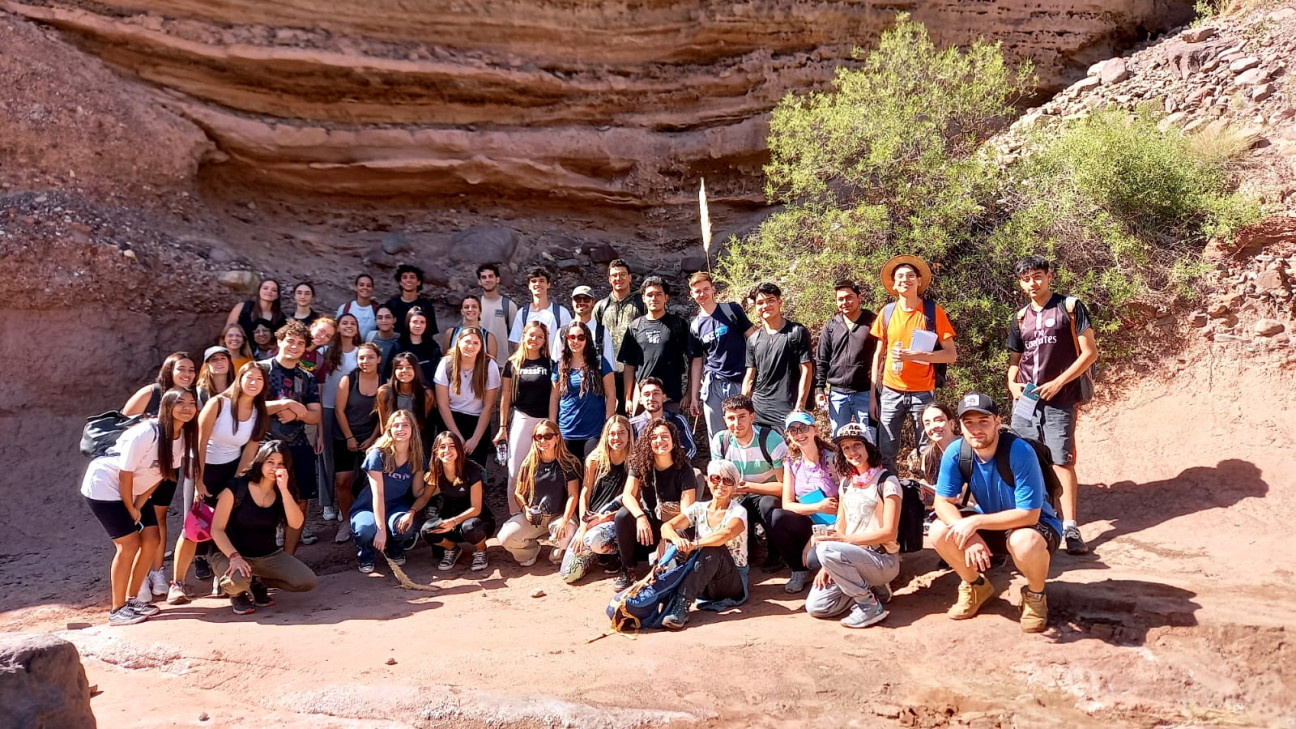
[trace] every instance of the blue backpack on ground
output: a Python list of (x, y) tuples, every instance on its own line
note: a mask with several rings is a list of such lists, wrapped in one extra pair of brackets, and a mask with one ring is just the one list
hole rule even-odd
[(613, 598), (606, 611), (612, 622), (611, 628), (617, 632), (629, 632), (647, 628), (660, 628), (670, 604), (676, 596), (684, 578), (695, 565), (697, 558), (696, 552), (680, 563), (677, 547), (668, 545), (664, 553), (647, 575)]

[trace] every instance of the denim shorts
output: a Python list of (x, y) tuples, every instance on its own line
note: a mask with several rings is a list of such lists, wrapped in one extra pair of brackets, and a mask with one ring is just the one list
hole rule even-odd
[(1025, 416), (1020, 402), (1014, 408), (1010, 426), (1017, 435), (1036, 439), (1043, 443), (1050, 451), (1054, 464), (1065, 466), (1074, 466), (1076, 461), (1076, 443), (1075, 436), (1076, 406), (1058, 407), (1039, 402), (1029, 417)]

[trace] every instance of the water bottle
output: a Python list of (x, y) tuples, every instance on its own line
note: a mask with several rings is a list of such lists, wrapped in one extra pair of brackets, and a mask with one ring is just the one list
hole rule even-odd
[(501, 441), (496, 446), (496, 460), (498, 464), (505, 465), (508, 461), (508, 445), (507, 441)]
[(898, 341), (893, 344), (892, 353), (892, 361), (891, 368), (893, 372), (898, 375), (903, 371), (904, 364), (898, 357), (901, 347)]

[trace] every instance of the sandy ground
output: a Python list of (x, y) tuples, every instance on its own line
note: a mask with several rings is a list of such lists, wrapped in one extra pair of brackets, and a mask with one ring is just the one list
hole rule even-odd
[[(1286, 630), (1296, 623), (1296, 603), (1288, 590), (1296, 565), (1293, 537), (1277, 515), (1292, 511), (1296, 483), (1289, 471), (1296, 434), (1289, 398), (1234, 399), (1236, 389), (1290, 382), (1290, 373), (1258, 365), (1241, 369), (1204, 356), (1193, 364), (1151, 374), (1083, 421), (1081, 434), (1084, 528), (1095, 555), (1056, 558), (1049, 594), (1054, 616), (1048, 633), (1027, 637), (1018, 630), (1015, 605), (1021, 578), (1004, 568), (991, 576), (1004, 592), (975, 620), (956, 624), (942, 615), (954, 595), (956, 576), (936, 569), (931, 551), (906, 557), (888, 620), (858, 633), (804, 615), (801, 601), (781, 592), (785, 575), (756, 574), (753, 601), (728, 615), (696, 614), (683, 634), (605, 635), (609, 583), (599, 574), (572, 588), (562, 584), (546, 559), (524, 570), (493, 546), (491, 571), (438, 573), (427, 550), (413, 554), (406, 568), (413, 579), (441, 587), (435, 594), (403, 591), (389, 574), (357, 574), (347, 548), (331, 545), (332, 527), (316, 523), (322, 542), (301, 552), (324, 575), (316, 593), (277, 596), (278, 605), (243, 618), (231, 614), (226, 600), (200, 599), (134, 627), (106, 627), (108, 542), (74, 493), (79, 458), (69, 447), (63, 477), (0, 506), (0, 519), (9, 526), (0, 553), (0, 629), (54, 631), (76, 643), (99, 694), (92, 703), (102, 727), (283, 725), (287, 727), (524, 726), (957, 726), (1293, 726), (1296, 655)], [(21, 426), (8, 417), (0, 426), (19, 435), (0, 457), (24, 457), (13, 443), (49, 442), (78, 427), (72, 418), (31, 418)]]

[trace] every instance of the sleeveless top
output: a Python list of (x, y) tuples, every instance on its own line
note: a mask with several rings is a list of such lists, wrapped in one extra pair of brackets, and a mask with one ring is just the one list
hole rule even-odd
[(259, 506), (250, 493), (250, 485), (246, 477), (235, 480), (231, 490), (234, 496), (234, 505), (226, 525), (226, 534), (236, 551), (245, 558), (266, 557), (280, 550), (276, 542), (276, 527), (286, 518), (281, 494), (276, 486), (274, 490), (274, 502), (268, 507)]
[(206, 450), (206, 463), (211, 464), (226, 464), (236, 461), (240, 458), (244, 447), (250, 439), (257, 423), (257, 414), (255, 409), (247, 420), (235, 423), (237, 406), (226, 398), (220, 398), (218, 414)]
[(378, 424), (378, 417), (376, 409), (376, 395), (365, 395), (359, 390), (360, 378), (360, 371), (356, 370), (350, 373), (350, 386), (348, 392), (348, 399), (344, 412), (353, 435), (359, 443), (363, 443), (372, 435)]
[[(257, 300), (248, 300), (243, 303), (236, 321), (244, 331), (247, 341), (252, 342), (252, 336), (256, 321), (262, 317), (253, 315), (260, 313)], [(271, 330), (276, 331), (286, 323), (286, 317), (282, 312), (271, 318)]]
[[(404, 394), (397, 392), (397, 410), (407, 410), (411, 412), (415, 412), (415, 395), (412, 393), (408, 394)], [(416, 412), (415, 415), (418, 416), (422, 414)]]
[(155, 383), (151, 386), (150, 398), (144, 409), (144, 414), (148, 417), (157, 418), (160, 408), (160, 403), (163, 393), (161, 386)]

